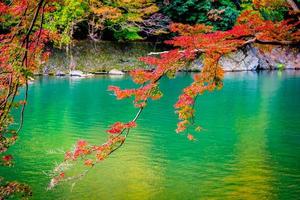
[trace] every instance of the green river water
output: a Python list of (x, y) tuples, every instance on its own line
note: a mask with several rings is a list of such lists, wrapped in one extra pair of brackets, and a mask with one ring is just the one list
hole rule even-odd
[(136, 111), (130, 100), (118, 101), (107, 90), (108, 85), (117, 85), (124, 88), (134, 86), (128, 77), (113, 77), (103, 76), (87, 79), (78, 79), (47, 77), (39, 78), (30, 86), (29, 101), (25, 115), (25, 122), (19, 141), (8, 151), (15, 156), (15, 168), (0, 168), (1, 175), (10, 180), (17, 180), (29, 184), (33, 190), (33, 199), (73, 199), (79, 200), (114, 199), (118, 200), (129, 199), (238, 199), (300, 199), (300, 71), (253, 72), (227, 73), (223, 90), (199, 97), (197, 105), (197, 120), (205, 130), (194, 135), (198, 139), (192, 143), (183, 135), (175, 134), (177, 119), (173, 107), (183, 87), (192, 81), (192, 74), (182, 74), (174, 80), (163, 79), (161, 87), (164, 95), (161, 100), (149, 103), (138, 121), (138, 127), (131, 132), (125, 145), (108, 159), (99, 165), (71, 189), (70, 184), (63, 184), (50, 191), (45, 191), (50, 178), (43, 174), (64, 158), (63, 151), (70, 149), (78, 139), (85, 139), (93, 143), (103, 143), (107, 137), (105, 130), (116, 121), (128, 121), (133, 118)]

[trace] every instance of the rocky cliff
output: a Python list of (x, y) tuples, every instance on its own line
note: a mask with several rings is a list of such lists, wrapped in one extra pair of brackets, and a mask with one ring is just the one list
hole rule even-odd
[[(224, 56), (220, 59), (220, 63), (223, 67), (225, 71), (245, 71), (264, 70), (287, 69), (300, 69), (300, 53), (299, 48), (286, 46), (274, 46), (266, 48), (253, 46), (249, 45), (237, 51)], [(191, 66), (188, 70), (192, 70), (193, 71), (197, 70), (201, 70), (202, 64), (201, 59), (197, 59)]]
[[(150, 68), (139, 61), (139, 57), (147, 55), (149, 52), (165, 50), (164, 47), (149, 43), (136, 43), (122, 44), (110, 42), (92, 43), (94, 42), (81, 42), (74, 47), (72, 51), (72, 56), (74, 60), (76, 69), (89, 72), (106, 71), (113, 69), (117, 69), (125, 71), (133, 69), (137, 67)], [(224, 56), (220, 59), (220, 63), (223, 67), (225, 71), (248, 71), (263, 70), (286, 69), (300, 69), (300, 55), (299, 48), (295, 47), (285, 46), (259, 46), (261, 47), (249, 45), (237, 51)], [(68, 72), (70, 67), (70, 57), (63, 51), (55, 50), (52, 57), (42, 70), (43, 73), (54, 73), (58, 70)], [(185, 69), (188, 71), (200, 71), (202, 67), (202, 63), (201, 59), (198, 59)]]
[(228, 55), (224, 56), (220, 59), (220, 63), (224, 68), (225, 71), (245, 71), (260, 70), (287, 69), (300, 69), (300, 55), (299, 48), (294, 47), (282, 46), (276, 46), (268, 49), (264, 49), (253, 46), (248, 46), (244, 48)]

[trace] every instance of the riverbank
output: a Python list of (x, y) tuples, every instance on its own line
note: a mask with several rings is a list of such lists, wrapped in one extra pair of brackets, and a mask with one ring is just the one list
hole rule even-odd
[[(46, 74), (49, 75), (54, 75), (58, 73), (66, 74), (70, 73), (70, 66), (73, 66), (73, 69), (82, 71), (86, 73), (99, 74), (106, 74), (113, 69), (125, 72), (138, 68), (143, 68), (147, 70), (152, 70), (151, 66), (147, 66), (138, 59), (141, 57), (146, 56), (152, 52), (162, 52), (169, 49), (163, 44), (143, 42), (120, 43), (104, 41), (104, 42), (81, 41), (76, 43), (72, 50), (67, 53), (65, 50), (57, 49), (53, 49), (51, 59), (35, 74), (40, 75)], [(219, 62), (225, 71), (246, 71), (273, 70), (300, 69), (300, 53), (299, 48), (287, 46), (250, 46), (250, 45), (222, 57)], [(202, 58), (196, 60), (186, 67), (183, 71), (195, 72), (200, 71), (203, 65), (202, 62)]]
[(167, 50), (167, 47), (159, 43), (141, 42), (120, 43), (116, 42), (104, 41), (95, 42), (86, 40), (77, 42), (71, 50), (67, 54), (65, 49), (52, 49), (51, 53), (52, 55), (47, 63), (36, 73), (39, 74), (56, 74), (57, 71), (61, 71), (65, 73), (69, 73), (71, 64), (75, 70), (83, 71), (89, 73), (104, 73), (109, 71), (115, 69), (126, 72), (136, 68), (140, 68), (151, 69), (143, 63), (139, 61), (139, 57), (146, 56), (150, 52), (162, 51)]

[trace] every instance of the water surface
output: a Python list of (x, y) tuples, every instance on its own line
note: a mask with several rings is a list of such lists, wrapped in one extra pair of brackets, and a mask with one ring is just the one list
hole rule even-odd
[(204, 95), (198, 99), (197, 110), (197, 120), (205, 130), (195, 135), (197, 140), (193, 142), (188, 141), (185, 135), (179, 135), (174, 132), (177, 121), (173, 106), (183, 87), (191, 82), (191, 74), (183, 74), (174, 80), (163, 79), (161, 87), (165, 95), (160, 101), (150, 102), (138, 121), (138, 128), (132, 131), (125, 146), (96, 168), (81, 181), (76, 184), (72, 191), (69, 184), (61, 185), (51, 191), (45, 191), (49, 178), (42, 173), (53, 168), (55, 162), (63, 159), (63, 151), (68, 149), (80, 138), (99, 144), (105, 141), (107, 127), (115, 121), (129, 121), (137, 110), (130, 104), (130, 100), (118, 101), (106, 91), (111, 84), (129, 88), (134, 85), (126, 76), (122, 78), (110, 78), (105, 76), (89, 79), (78, 79), (46, 77), (38, 79), (30, 86), (29, 101), (25, 116), (25, 123), (19, 141), (9, 150), (16, 158), (16, 168), (0, 168), (2, 174), (11, 180), (16, 179), (31, 184), (34, 194), (33, 199), (140, 199), (296, 199), (300, 196), (300, 72), (295, 71), (279, 72), (275, 71), (261, 73), (247, 72), (226, 74), (224, 90)]

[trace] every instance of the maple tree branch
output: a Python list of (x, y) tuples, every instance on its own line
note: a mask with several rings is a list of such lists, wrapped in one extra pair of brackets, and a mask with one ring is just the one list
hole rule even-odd
[[(11, 86), (13, 89), (11, 97), (12, 98), (8, 103), (8, 99), (4, 106), (4, 108), (3, 110), (7, 110), (4, 112), (0, 113), (0, 124), (2, 124), (2, 123), (6, 118), (7, 117), (9, 112), (11, 108), (15, 98), (18, 91), (19, 85), (19, 83), (17, 83)], [(4, 109), (6, 108), (7, 106), (7, 109)]]
[(29, 38), (30, 34), (33, 29), (33, 27), (38, 17), (39, 12), (42, 7), (44, 0), (40, 0), (37, 6), (36, 11), (34, 14), (34, 16), (31, 22), (31, 24), (26, 35), (26, 38)]
[(40, 0), (38, 4), (32, 20), (29, 28), (23, 41), (21, 46), (23, 46), (25, 43), (25, 49), (26, 47), (22, 62), (23, 64), (25, 60), (26, 61), (25, 63), (25, 67), (26, 69), (28, 64), (27, 59), (29, 44), (29, 38), (32, 31), (35, 23), (38, 17), (39, 12), (42, 7), (44, 0)]
[[(264, 40), (258, 39), (255, 37), (253, 38), (248, 40), (243, 43), (243, 46), (254, 43), (264, 44), (269, 45), (285, 45), (283, 46), (290, 45), (299, 45), (300, 41), (291, 41), (281, 40), (283, 41), (277, 40)], [(160, 52), (151, 52), (147, 54), (148, 56), (155, 55), (159, 55), (164, 54), (170, 52), (168, 51), (162, 51)], [(194, 52), (205, 53), (205, 50), (203, 49), (196, 49), (192, 51)], [(183, 53), (185, 52), (185, 50), (181, 50), (178, 52)]]
[[(59, 182), (66, 182), (79, 179), (86, 175), (95, 165), (99, 164), (101, 160), (99, 160), (91, 165), (89, 169), (84, 170), (83, 172), (78, 175), (73, 176), (63, 179), (60, 180), (56, 179), (55, 174), (59, 173), (57, 172), (63, 173), (65, 169), (66, 166), (68, 166), (70, 161), (65, 159), (63, 162), (56, 166), (54, 170), (52, 172), (52, 176), (51, 174), (49, 175), (53, 177), (53, 173), (54, 174), (54, 178), (52, 178), (47, 188), (47, 190), (49, 190), (55, 187), (58, 183)], [(105, 158), (106, 158), (123, 146), (130, 132), (131, 128), (125, 128), (116, 136), (113, 138), (117, 138), (124, 134), (125, 130), (126, 132), (123, 140), (121, 140), (119, 144), (108, 152), (105, 156)], [(130, 122), (136, 122), (140, 116), (145, 106), (141, 106), (138, 111), (134, 117)], [(152, 82), (152, 83), (156, 83), (168, 72), (164, 72), (166, 73), (163, 73)], [(100, 146), (110, 145), (110, 140), (107, 141)], [(142, 84), (141, 88), (145, 86), (145, 84)], [(87, 156), (86, 155), (82, 156), (82, 159)], [(147, 99), (144, 101), (147, 102)]]
[(287, 0), (288, 4), (290, 5), (293, 10), (298, 12), (299, 10), (299, 9), (296, 3), (294, 2), (296, 1), (291, 0)]
[(28, 96), (28, 82), (26, 79), (25, 90), (25, 94), (24, 101), (23, 103), (21, 112), (20, 117), (20, 124), (18, 130), (17, 129), (16, 133), (20, 133), (18, 132), (22, 129), (24, 121), (24, 113), (27, 102)]
[(257, 43), (263, 44), (276, 45), (297, 45), (300, 43), (299, 41), (293, 42), (295, 41), (284, 41), (272, 40), (268, 40), (270, 41), (257, 39), (254, 41)]
[(297, 15), (299, 22), (300, 20), (300, 16), (299, 15), (300, 11), (297, 5), (294, 0), (287, 0), (287, 2), (293, 10), (298, 16)]
[(1, 108), (5, 108), (5, 106), (9, 98), (12, 93), (11, 92), (12, 86), (11, 88), (12, 80), (13, 75), (12, 74), (8, 74), (10, 75), (9, 80), (8, 86), (9, 84), (9, 86), (6, 97), (4, 99), (1, 103), (1, 104), (0, 108), (3, 109)]

